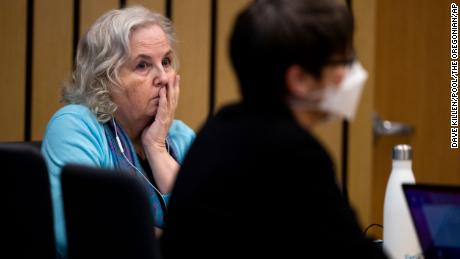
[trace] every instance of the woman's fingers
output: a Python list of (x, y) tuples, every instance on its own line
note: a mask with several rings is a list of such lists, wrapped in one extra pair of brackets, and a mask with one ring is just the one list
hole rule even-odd
[(174, 97), (175, 103), (175, 107), (177, 107), (180, 95), (180, 75), (176, 75), (175, 80), (174, 86), (175, 94), (175, 99)]
[(174, 113), (176, 108), (177, 108), (178, 103), (179, 93), (180, 75), (176, 75), (172, 84), (168, 84), (168, 89), (167, 93), (168, 101), (170, 106), (168, 107), (170, 108), (172, 113)]
[(167, 95), (167, 91), (165, 87), (161, 87), (163, 88), (160, 88), (159, 93), (160, 98), (159, 102), (159, 106), (162, 107), (166, 108), (168, 103)]
[(167, 119), (169, 111), (167, 96), (167, 91), (165, 87), (161, 87), (159, 91), (159, 102), (158, 111), (157, 113), (156, 120), (159, 119), (163, 121), (164, 121)]

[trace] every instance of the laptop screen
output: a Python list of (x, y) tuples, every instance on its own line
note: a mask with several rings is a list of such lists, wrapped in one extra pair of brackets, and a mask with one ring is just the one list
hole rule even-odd
[(421, 247), (426, 258), (460, 258), (460, 186), (431, 185), (411, 184), (403, 184), (403, 189)]

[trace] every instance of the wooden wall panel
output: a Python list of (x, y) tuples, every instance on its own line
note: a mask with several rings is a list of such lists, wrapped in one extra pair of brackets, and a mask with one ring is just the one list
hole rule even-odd
[(196, 130), (202, 125), (208, 115), (209, 103), (210, 43), (210, 34), (211, 0), (173, 0), (172, 16), (177, 33), (180, 65), (179, 73), (181, 76), (181, 87), (179, 106), (176, 113), (176, 118), (180, 119)]
[(375, 107), (383, 119), (404, 122), (415, 126), (415, 133), (408, 136), (385, 136), (375, 140), (373, 164), (374, 168), (372, 218), (375, 223), (382, 223), (385, 189), (391, 169), (391, 157), (392, 147), (396, 144), (410, 144), (413, 148), (413, 170), (417, 182), (449, 184), (460, 184), (460, 150), (450, 149), (450, 10), (450, 3), (459, 1), (450, 1), (410, 0), (406, 1), (388, 0), (379, 0), (377, 7), (376, 64)]
[(230, 59), (228, 46), (230, 35), (233, 29), (234, 22), (238, 13), (251, 1), (247, 0), (234, 0), (230, 1), (224, 0), (217, 0), (217, 44), (216, 79), (216, 87), (215, 96), (216, 112), (223, 105), (227, 103), (236, 101), (240, 99), (238, 84)]
[(163, 14), (165, 14), (165, 1), (167, 0), (128, 0), (127, 3), (128, 6), (138, 4), (143, 6), (149, 9), (157, 12)]
[(0, 128), (0, 141), (21, 141), (24, 137), (25, 88), (26, 34), (27, 5), (26, 0), (18, 0), (16, 1), (0, 1), (0, 34), (3, 40), (0, 40), (0, 118), (2, 125)]
[(34, 24), (33, 55), (32, 100), (32, 140), (38, 140), (42, 138), (47, 122), (55, 111), (60, 107), (59, 100), (60, 87), (63, 81), (69, 77), (72, 66), (72, 33), (73, 1), (69, 0), (42, 0), (40, 1), (35, 1)]
[(98, 18), (106, 12), (112, 9), (119, 9), (120, 0), (80, 0), (80, 35), (83, 35), (96, 20)]

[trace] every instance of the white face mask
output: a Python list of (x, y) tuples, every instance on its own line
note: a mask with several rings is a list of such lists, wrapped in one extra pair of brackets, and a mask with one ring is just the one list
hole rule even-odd
[(348, 120), (354, 119), (364, 84), (368, 76), (366, 71), (359, 62), (355, 61), (351, 66), (345, 77), (338, 86), (328, 86), (323, 90), (322, 99), (319, 104), (319, 110), (326, 112), (334, 117), (344, 118)]
[(314, 92), (309, 95), (310, 98), (306, 100), (294, 99), (289, 100), (290, 104), (301, 109), (313, 111), (313, 110), (325, 112), (329, 115), (329, 119), (346, 118), (344, 119), (351, 120), (354, 118), (362, 91), (364, 83), (368, 76), (366, 71), (359, 62), (355, 61), (347, 72), (344, 79), (341, 81), (340, 85), (327, 86), (323, 89)]

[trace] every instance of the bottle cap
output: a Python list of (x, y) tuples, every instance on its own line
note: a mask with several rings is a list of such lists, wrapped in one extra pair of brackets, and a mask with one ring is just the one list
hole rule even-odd
[(412, 148), (410, 145), (404, 144), (398, 144), (400, 145), (395, 145), (393, 149), (393, 160), (412, 160)]

